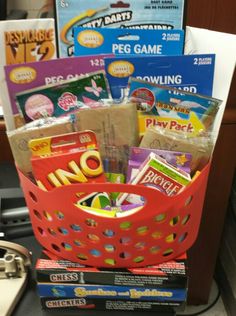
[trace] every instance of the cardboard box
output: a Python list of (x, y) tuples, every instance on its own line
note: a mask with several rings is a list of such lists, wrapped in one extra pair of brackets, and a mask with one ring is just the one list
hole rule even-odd
[(74, 263), (64, 260), (54, 260), (48, 259), (43, 256), (37, 260), (36, 267), (35, 266), (36, 271), (37, 281), (40, 283), (54, 283), (87, 284), (94, 284), (122, 286), (128, 286), (149, 287), (153, 288), (157, 287), (162, 288), (168, 287), (169, 288), (187, 288), (187, 263), (186, 254), (176, 259), (165, 262), (155, 266), (151, 266), (143, 268), (115, 269), (106, 269), (89, 267), (83, 266), (78, 263)]

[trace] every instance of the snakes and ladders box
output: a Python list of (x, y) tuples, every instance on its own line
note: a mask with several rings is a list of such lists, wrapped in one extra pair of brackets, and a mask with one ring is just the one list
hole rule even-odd
[(110, 0), (100, 0), (99, 2), (95, 2), (92, 0), (55, 0), (56, 21), (58, 36), (59, 57), (66, 57), (74, 55), (74, 39), (73, 28), (76, 26), (86, 27), (107, 28), (147, 29), (156, 30), (160, 29), (165, 30), (180, 29), (184, 29), (184, 18), (185, 0), (173, 0), (169, 1), (161, 0), (156, 1), (148, 0), (128, 0), (124, 1)]
[[(39, 283), (62, 284), (60, 283), (69, 284), (95, 284), (104, 285), (127, 286), (147, 287), (154, 288), (156, 287), (161, 288), (176, 288), (182, 289), (187, 287), (187, 258), (185, 253), (182, 256), (170, 261), (165, 262), (154, 266), (150, 266), (142, 268), (112, 269), (106, 269), (84, 266), (80, 264), (65, 260), (58, 259), (49, 259), (47, 256), (43, 255), (37, 260), (36, 267), (37, 282)], [(107, 250), (109, 250), (107, 245)]]
[(56, 47), (56, 37), (54, 25), (54, 19), (29, 19), (25, 20), (18, 20), (0, 21), (0, 49), (1, 53), (0, 68), (0, 87), (5, 123), (6, 121), (7, 130), (11, 130), (15, 128), (13, 115), (12, 111), (5, 79), (4, 68), (5, 65), (19, 64), (23, 64), (27, 62), (33, 62), (41, 60), (45, 60), (55, 59), (57, 50)]
[(131, 76), (141, 80), (145, 80), (152, 83), (173, 87), (188, 92), (202, 94), (208, 96), (212, 96), (212, 91), (214, 78), (215, 54), (200, 54), (198, 55), (164, 56), (145, 56), (140, 57), (136, 56), (123, 56), (109, 57), (105, 58), (105, 68), (108, 81), (110, 86), (112, 97), (118, 99), (125, 95), (125, 90), (127, 89), (129, 77)]
[(104, 285), (74, 284), (67, 284), (63, 283), (59, 284), (49, 283), (38, 283), (37, 285), (38, 293), (40, 297), (53, 297), (76, 298), (99, 299), (119, 299), (147, 301), (156, 301), (166, 303), (174, 301), (175, 302), (183, 303), (186, 299), (187, 294), (187, 290), (184, 288), (170, 289), (172, 288), (155, 288), (132, 286), (124, 286)]
[(23, 65), (19, 64), (14, 64), (5, 66), (5, 74), (12, 112), (14, 116), (16, 128), (22, 126), (25, 122), (19, 114), (19, 110), (16, 103), (15, 95), (24, 91), (36, 88), (40, 86), (60, 83), (69, 80), (78, 78), (80, 76), (99, 71), (104, 69), (104, 56), (108, 57), (108, 55), (100, 55), (98, 56), (89, 56), (70, 58), (60, 58), (52, 60), (33, 62), (29, 62)]
[(180, 55), (183, 53), (184, 37), (184, 30), (152, 30), (132, 29), (128, 31), (125, 29), (101, 28), (92, 28), (76, 27), (74, 30), (75, 56), (91, 55), (98, 54), (132, 55), (144, 56), (145, 55), (155, 56), (160, 55)]
[[(101, 158), (97, 146), (96, 136), (94, 132), (90, 131), (85, 131), (81, 132), (78, 132), (50, 137), (36, 139), (29, 141), (29, 147), (31, 150), (32, 156), (31, 161), (33, 174), (37, 184), (44, 190), (51, 190), (56, 187), (73, 183), (105, 182), (105, 178)], [(80, 198), (81, 198), (87, 194), (81, 193)]]

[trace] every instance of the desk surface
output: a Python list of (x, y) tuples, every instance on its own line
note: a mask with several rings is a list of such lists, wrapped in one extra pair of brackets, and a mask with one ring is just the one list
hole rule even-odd
[(19, 301), (12, 315), (13, 316), (50, 316), (55, 315), (78, 316), (110, 316), (112, 312), (112, 316), (123, 316), (128, 314), (130, 316), (145, 316), (149, 315), (158, 316), (173, 316), (176, 314), (173, 312), (165, 312), (161, 313), (157, 312), (143, 312), (109, 311), (87, 311), (81, 310), (74, 312), (69, 313), (68, 312), (54, 312), (56, 311), (50, 313), (42, 310), (39, 297), (37, 293), (36, 274), (34, 268), (37, 259), (40, 255), (41, 251), (41, 248), (33, 236), (29, 236), (16, 239), (10, 241), (18, 243), (25, 247), (32, 252), (33, 258), (33, 262), (31, 271), (27, 286), (25, 291)]

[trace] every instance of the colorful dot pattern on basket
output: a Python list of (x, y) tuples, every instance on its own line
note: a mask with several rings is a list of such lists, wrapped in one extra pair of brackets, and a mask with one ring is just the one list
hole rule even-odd
[[(19, 174), (29, 210), (33, 229), (37, 239), (42, 246), (49, 251), (64, 259), (92, 266), (103, 267), (138, 267), (155, 264), (175, 258), (190, 248), (196, 238), (199, 228), (209, 169), (209, 164), (190, 186), (178, 195), (173, 197), (169, 197), (154, 189), (139, 186), (119, 184), (75, 184), (58, 188), (49, 192), (42, 191), (20, 172)], [(71, 201), (75, 201), (77, 192), (97, 192), (102, 191), (107, 192), (128, 192), (143, 196), (147, 202), (137, 213), (118, 218), (109, 218), (86, 212), (74, 205)]]

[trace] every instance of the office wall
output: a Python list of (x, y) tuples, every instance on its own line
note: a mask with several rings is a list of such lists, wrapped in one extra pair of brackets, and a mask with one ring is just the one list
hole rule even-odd
[(38, 1), (30, 0), (8, 0), (8, 5), (7, 3), (8, 8), (8, 12), (12, 9), (17, 9), (26, 10), (28, 13), (28, 18), (36, 18), (41, 7), (44, 5), (45, 1), (46, 0), (36, 0)]

